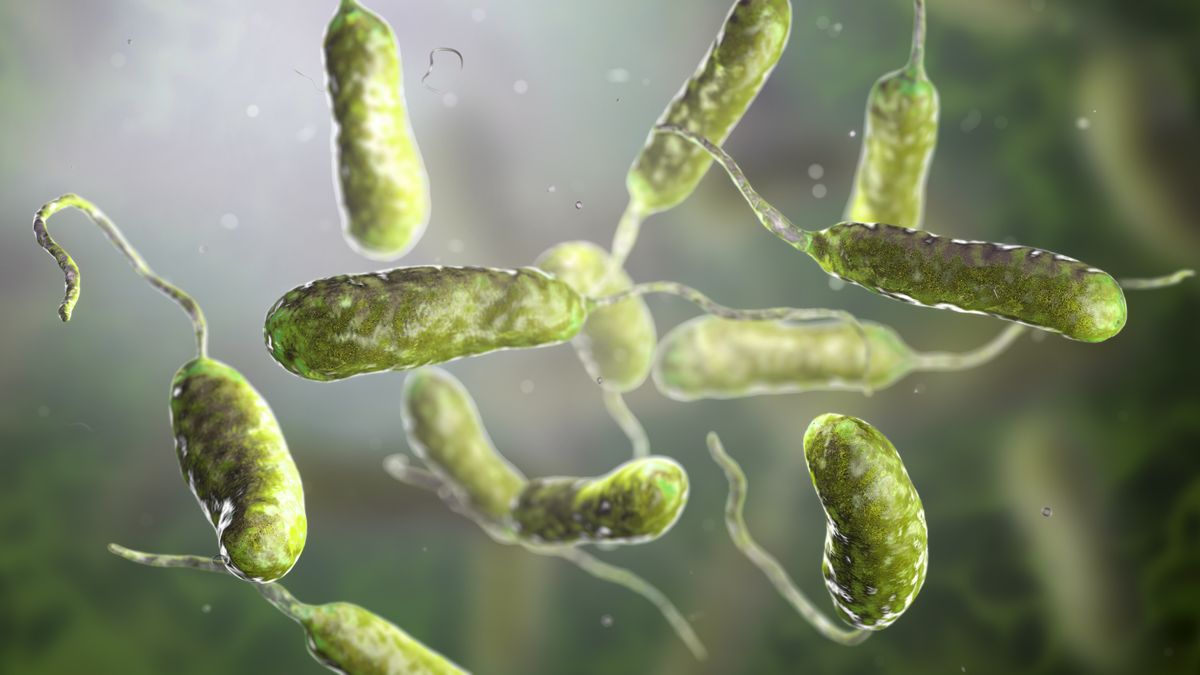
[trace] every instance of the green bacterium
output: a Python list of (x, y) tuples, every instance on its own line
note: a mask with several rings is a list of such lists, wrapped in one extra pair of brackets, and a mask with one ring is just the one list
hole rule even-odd
[[(653, 371), (654, 384), (662, 394), (675, 400), (728, 399), (760, 395), (842, 390), (869, 392), (887, 388), (912, 372), (959, 371), (981, 366), (999, 356), (1027, 329), (1012, 323), (983, 347), (964, 353), (919, 353), (911, 349), (894, 329), (876, 322), (861, 321), (862, 334), (849, 323), (835, 322), (796, 324), (774, 321), (734, 321), (703, 315), (679, 325), (664, 337), (659, 345)], [(869, 344), (865, 350), (861, 335), (865, 334)], [(862, 357), (869, 350), (869, 368)]]
[(639, 544), (659, 538), (671, 529), (687, 503), (688, 480), (684, 468), (669, 458), (652, 456), (628, 461), (602, 477), (590, 478), (563, 477), (527, 479), (492, 446), (473, 399), (457, 379), (441, 369), (429, 367), (412, 372), (406, 379), (402, 401), (402, 417), (410, 445), (428, 470), (411, 466), (402, 454), (387, 458), (384, 469), (399, 481), (437, 493), (452, 510), (474, 521), (499, 544), (519, 545), (532, 552), (567, 559), (593, 576), (626, 587), (653, 603), (697, 658), (704, 658), (705, 650), (689, 623), (662, 592), (634, 573), (599, 560), (581, 549), (581, 544)]
[(925, 188), (937, 138), (939, 108), (937, 90), (925, 74), (924, 49), (926, 26), (924, 0), (914, 0), (914, 25), (910, 58), (903, 68), (885, 75), (873, 85), (869, 94), (863, 133), (862, 151), (855, 174), (853, 189), (845, 211), (845, 220), (921, 227)]
[[(708, 150), (723, 167), (765, 227), (782, 240), (813, 258), (827, 273), (888, 297), (915, 305), (990, 316), (1027, 325), (1085, 342), (1100, 342), (1115, 336), (1124, 326), (1128, 312), (1122, 286), (1104, 271), (1063, 255), (1027, 246), (945, 238), (922, 230), (881, 223), (843, 222), (813, 233), (797, 227), (755, 191), (733, 158), (708, 140), (678, 127), (662, 126), (660, 131), (679, 135)], [(1140, 280), (1162, 285), (1161, 280)], [(1166, 278), (1178, 281), (1179, 273)]]
[[(330, 670), (348, 675), (385, 675), (401, 673), (408, 675), (468, 675), (467, 672), (387, 620), (357, 605), (345, 602), (311, 605), (299, 601), (279, 583), (255, 584), (257, 590), (271, 605), (302, 626), (305, 632), (308, 651), (318, 662)], [(152, 554), (132, 550), (110, 543), (108, 551), (122, 558), (143, 565), (162, 568), (187, 568), (219, 573), (227, 571), (219, 562), (201, 556)]]
[(798, 588), (779, 562), (757, 544), (747, 528), (743, 513), (749, 484), (741, 468), (725, 450), (715, 432), (708, 435), (709, 451), (725, 473), (731, 487), (725, 510), (727, 528), (734, 543), (766, 576), (797, 612), (827, 639), (851, 646), (893, 623), (908, 609), (924, 583), (927, 567), (927, 529), (922, 503), (893, 445), (878, 430), (860, 419), (827, 413), (813, 420), (803, 437), (804, 452), (812, 481), (828, 519), (822, 573), (837, 615), (853, 628), (841, 628), (825, 615)]
[(69, 320), (80, 293), (79, 268), (69, 254), (51, 238), (46, 228), (47, 221), (63, 208), (74, 207), (88, 216), (131, 263), (137, 273), (179, 305), (192, 320), (198, 356), (179, 368), (172, 381), (170, 409), (177, 454), (182, 474), (217, 533), (220, 557), (231, 574), (250, 581), (267, 582), (283, 577), (299, 558), (306, 540), (307, 526), (302, 482), (280, 428), (267, 402), (236, 369), (207, 357), (207, 325), (200, 307), (188, 294), (155, 274), (105, 214), (84, 198), (69, 193), (43, 206), (36, 214), (33, 227), (39, 244), (58, 262), (66, 277), (66, 295), (58, 313), (64, 321)]
[[(590, 376), (599, 383), (605, 393), (604, 400), (609, 413), (632, 441), (635, 457), (647, 456), (649, 450), (648, 439), (640, 423), (627, 406), (622, 395), (640, 386), (645, 380), (651, 368), (657, 336), (653, 317), (642, 298), (630, 297), (618, 303), (595, 310), (588, 317), (581, 331), (572, 341), (576, 352)], [(557, 244), (539, 256), (533, 265), (552, 274), (587, 297), (605, 296), (632, 288), (632, 281), (623, 270), (611, 268), (609, 256), (603, 248), (585, 240)]]
[(590, 314), (639, 295), (661, 293), (680, 296), (709, 313), (736, 319), (800, 319), (839, 318), (855, 321), (852, 316), (837, 310), (776, 308), (741, 311), (720, 305), (695, 289), (672, 282), (648, 282), (602, 298), (586, 298), (567, 283), (537, 268), (502, 269), (479, 267), (416, 266), (363, 274), (337, 276), (312, 281), (286, 292), (268, 312), (264, 325), (264, 338), (269, 353), (285, 369), (308, 380), (328, 381), (388, 370), (406, 370), (504, 349), (538, 347), (566, 342), (579, 334)]
[(431, 205), (429, 181), (405, 106), (400, 55), (394, 34), (386, 21), (354, 0), (342, 0), (324, 37), (324, 56), (334, 117), (335, 177), (340, 189), (346, 239), (356, 251), (375, 260), (394, 260), (408, 253), (422, 237), (430, 217)]
[[(791, 29), (792, 11), (790, 0), (737, 0), (733, 5), (715, 41), (693, 75), (669, 104), (657, 124), (674, 124), (721, 143), (731, 133), (762, 89), (785, 49)], [(652, 131), (627, 176), (626, 183), (630, 197), (629, 204), (618, 226), (613, 243), (613, 265), (621, 268), (634, 246), (643, 220), (650, 215), (672, 208), (690, 195), (709, 168), (712, 160), (704, 153), (677, 139), (657, 135)]]

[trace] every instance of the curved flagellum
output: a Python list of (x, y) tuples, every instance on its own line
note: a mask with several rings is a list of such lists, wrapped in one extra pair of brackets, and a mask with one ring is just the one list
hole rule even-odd
[(388, 22), (353, 0), (342, 0), (324, 35), (324, 55), (334, 119), (335, 176), (343, 206), (344, 230), (348, 242), (362, 254), (374, 259), (393, 260), (406, 254), (419, 241), (429, 221), (431, 208), (429, 179), (406, 111), (399, 48)]
[(532, 479), (521, 493), (512, 512), (512, 519), (518, 536), (537, 543), (566, 544), (581, 542), (637, 543), (658, 538), (668, 531), (681, 514), (688, 497), (688, 478), (682, 466), (667, 457), (650, 457), (628, 461), (602, 477), (590, 478), (560, 477)]
[(504, 522), (519, 495), (526, 485), (526, 478), (496, 450), (487, 434), (474, 402), (467, 391), (457, 379), (442, 369), (429, 367), (412, 372), (406, 379), (401, 406), (405, 430), (414, 452), (444, 483), (463, 502), (495, 522)]
[(313, 281), (288, 291), (271, 308), (265, 320), (264, 337), (271, 356), (288, 371), (310, 380), (330, 381), (373, 372), (410, 369), (507, 348), (527, 348), (560, 343), (572, 339), (584, 324), (588, 309), (583, 298), (568, 285), (535, 268), (501, 269), (477, 267), (418, 266), (371, 273), (336, 276)]
[(212, 359), (198, 358), (182, 366), (173, 378), (171, 396), (171, 416), (176, 449), (183, 476), (217, 533), (219, 546), (230, 572), (250, 581), (268, 582), (282, 577), (292, 568), (304, 548), (307, 530), (303, 485), (281, 430), (267, 402), (237, 370)]
[(928, 562), (928, 533), (922, 503), (894, 446), (882, 433), (861, 419), (827, 413), (813, 420), (804, 434), (804, 451), (812, 480), (827, 517), (827, 530), (822, 571), (837, 613), (846, 623), (863, 630), (878, 631), (892, 624), (908, 609), (924, 583)]

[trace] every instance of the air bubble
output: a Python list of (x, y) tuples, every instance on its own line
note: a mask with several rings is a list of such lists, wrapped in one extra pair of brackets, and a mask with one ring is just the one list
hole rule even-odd
[(583, 202), (579, 200), (578, 199), (575, 203), (575, 208), (580, 211), (583, 207)]
[(1043, 517), (1048, 518), (1052, 517), (1053, 513), (1053, 508), (1049, 506), (1045, 506), (1041, 509), (1041, 513)]
[(312, 140), (316, 134), (316, 128), (312, 125), (306, 125), (296, 132), (296, 140), (301, 143), (306, 143)]
[(599, 376), (596, 379), (597, 384), (602, 385), (603, 383), (604, 382), (603, 377)]

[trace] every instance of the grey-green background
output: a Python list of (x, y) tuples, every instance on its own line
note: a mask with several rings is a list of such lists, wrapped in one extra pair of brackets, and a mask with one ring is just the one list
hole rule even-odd
[[(1196, 359), (1198, 285), (1130, 296), (1129, 324), (1116, 339), (1097, 345), (1025, 337), (999, 361), (967, 374), (916, 375), (870, 397), (843, 392), (684, 404), (667, 401), (648, 384), (628, 397), (659, 452), (680, 459), (691, 473), (692, 499), (681, 521), (662, 541), (601, 554), (657, 582), (693, 620), (712, 657), (698, 665), (646, 601), (554, 560), (499, 546), (432, 497), (392, 481), (380, 469), (384, 455), (406, 449), (397, 409), (402, 374), (380, 374), (327, 385), (298, 380), (272, 362), (261, 343), (261, 318), (282, 291), (316, 277), (378, 268), (343, 244), (334, 195), (320, 41), (335, 2), (2, 1), (0, 12), (0, 420), (0, 673), (317, 673), (297, 628), (232, 577), (134, 567), (105, 553), (106, 541), (162, 552), (214, 553), (214, 537), (179, 475), (166, 414), (169, 377), (193, 350), (185, 317), (135, 275), (82, 215), (63, 213), (50, 227), (83, 268), (83, 298), (69, 326), (56, 319), (63, 278), (29, 233), (32, 211), (61, 192), (76, 191), (105, 208), (155, 268), (196, 296), (211, 319), (213, 355), (241, 369), (272, 403), (305, 480), (310, 527), (307, 549), (286, 583), (302, 600), (360, 602), (477, 673), (821, 673), (1198, 672), (1200, 660), (1200, 360)], [(1200, 174), (1200, 6), (1191, 1), (930, 0), (929, 72), (942, 93), (942, 122), (925, 226), (944, 235), (1032, 244), (1077, 257), (1120, 276), (1148, 276), (1200, 261), (1196, 176)], [(657, 115), (706, 51), (729, 0), (538, 2), (376, 0), (370, 4), (393, 24), (404, 53), (408, 103), (433, 184), (434, 216), (427, 235), (403, 262), (521, 266), (558, 241), (586, 238), (607, 245), (625, 201), (623, 176)], [(720, 520), (726, 485), (702, 444), (714, 428), (750, 474), (750, 527), (824, 609), (829, 607), (818, 568), (825, 524), (802, 463), (800, 436), (811, 417), (829, 411), (864, 416), (894, 440), (926, 504), (931, 550), (928, 584), (903, 620), (855, 649), (823, 642), (732, 548)], [(815, 229), (837, 221), (850, 187), (868, 85), (906, 59), (911, 18), (906, 0), (797, 1), (790, 45), (767, 87), (727, 144), (762, 192), (801, 225)], [(763, 231), (721, 174), (712, 172), (685, 205), (649, 221), (628, 266), (636, 280), (678, 279), (732, 306), (837, 306), (894, 326), (919, 349), (968, 349), (996, 334), (998, 321), (896, 304), (853, 287), (835, 290), (815, 265)], [(630, 453), (569, 345), (468, 359), (449, 366), (474, 393), (496, 445), (529, 475), (604, 473)], [(1103, 63), (1125, 64), (1137, 77), (1116, 98), (1140, 113), (1140, 128), (1081, 93), (1088, 73), (1110, 76)], [(652, 298), (660, 334), (696, 312), (681, 300)], [(455, 105), (419, 85), (432, 48), (459, 48), (466, 68), (441, 53), (429, 84), (453, 92)], [(1128, 157), (1099, 161), (1100, 140), (1125, 132), (1140, 134)]]

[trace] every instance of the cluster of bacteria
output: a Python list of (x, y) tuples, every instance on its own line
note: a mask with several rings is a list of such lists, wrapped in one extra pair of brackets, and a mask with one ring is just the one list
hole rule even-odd
[[(697, 659), (707, 652), (690, 623), (661, 591), (631, 571), (600, 560), (583, 547), (648, 544), (669, 532), (688, 503), (689, 483), (685, 467), (669, 457), (651, 454), (649, 439), (622, 396), (650, 379), (664, 396), (683, 401), (829, 390), (871, 392), (891, 386), (914, 371), (960, 371), (991, 362), (1030, 327), (1089, 343), (1117, 336), (1127, 321), (1125, 289), (1162, 288), (1191, 276), (1187, 270), (1163, 278), (1122, 280), (1067, 256), (1028, 246), (962, 240), (921, 230), (925, 187), (938, 133), (938, 96), (924, 66), (925, 5), (915, 0), (911, 55), (905, 66), (880, 78), (869, 92), (860, 158), (843, 222), (815, 231), (800, 229), (761, 196), (721, 145), (748, 110), (783, 54), (793, 22), (790, 0), (736, 0), (710, 50), (656, 123), (627, 175), (629, 201), (609, 249), (582, 240), (556, 244), (523, 268), (414, 266), (311, 280), (284, 293), (265, 315), (266, 352), (282, 367), (306, 381), (325, 382), (372, 373), (409, 370), (402, 393), (403, 426), (418, 466), (403, 454), (389, 457), (383, 468), (399, 481), (435, 492), (450, 509), (473, 520), (495, 541), (570, 561), (596, 577), (626, 587), (653, 603)], [(143, 565), (192, 568), (234, 575), (304, 628), (312, 656), (337, 673), (462, 673), (463, 669), (368, 609), (347, 603), (305, 604), (277, 583), (295, 566), (307, 541), (307, 522), (302, 478), (268, 402), (237, 370), (208, 356), (205, 315), (188, 294), (156, 275), (100, 208), (70, 193), (43, 205), (33, 220), (38, 243), (61, 265), (68, 289), (59, 314), (68, 321), (79, 297), (79, 268), (48, 232), (47, 223), (60, 209), (77, 208), (102, 230), (147, 281), (183, 308), (195, 328), (196, 354), (171, 379), (171, 425), (182, 475), (217, 535), (216, 555), (158, 555), (110, 545), (112, 553)], [(830, 413), (813, 419), (803, 437), (804, 457), (828, 522), (822, 572), (837, 620), (831, 619), (800, 591), (779, 562), (755, 542), (742, 516), (748, 481), (714, 433), (708, 448), (730, 483), (725, 520), (734, 543), (818, 633), (840, 644), (854, 645), (898, 620), (915, 600), (926, 578), (929, 535), (921, 500), (893, 443), (864, 419)], [(1009, 323), (991, 342), (966, 353), (916, 353), (894, 329), (832, 308), (734, 309), (721, 305), (700, 291), (671, 281), (635, 283), (623, 269), (644, 220), (684, 202), (714, 162), (726, 171), (766, 229), (813, 259), (828, 274), (889, 298), (933, 308), (988, 315)], [(355, 0), (342, 0), (325, 33), (324, 53), (334, 125), (335, 183), (348, 245), (371, 260), (398, 260), (415, 246), (431, 220), (429, 180), (405, 106), (398, 46), (389, 24)], [(528, 477), (495, 449), (469, 391), (438, 364), (504, 349), (537, 347), (570, 342), (633, 447), (633, 457), (599, 477)], [(644, 294), (668, 293), (691, 301), (705, 313), (659, 338)]]

